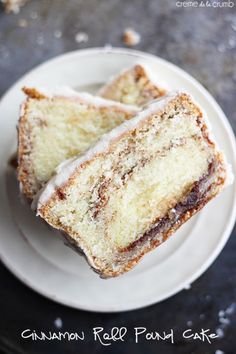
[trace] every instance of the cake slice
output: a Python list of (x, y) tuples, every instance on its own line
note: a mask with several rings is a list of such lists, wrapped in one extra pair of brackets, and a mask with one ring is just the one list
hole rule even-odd
[(99, 94), (101, 96), (108, 99), (121, 102), (127, 104), (131, 104), (141, 106), (145, 105), (145, 104), (166, 94), (166, 90), (154, 84), (148, 74), (147, 69), (142, 64), (138, 64), (133, 67), (123, 72), (113, 79), (100, 89)]
[(186, 221), (221, 191), (226, 184), (227, 176), (227, 165), (222, 154), (211, 139), (202, 112), (189, 95), (182, 93), (174, 93), (153, 102), (133, 118), (110, 132), (93, 147), (80, 157), (64, 163), (57, 169), (57, 173), (48, 183), (40, 194), (37, 205), (37, 213), (53, 227), (62, 231), (72, 246), (83, 251), (92, 267), (103, 277), (112, 277), (117, 276), (131, 269), (148, 252), (162, 243)]
[(27, 198), (32, 199), (39, 190), (52, 175), (55, 168), (64, 160), (70, 158), (83, 152), (100, 138), (102, 134), (106, 133), (127, 119), (129, 119), (137, 112), (137, 107), (129, 106), (124, 105), (87, 94), (79, 93), (69, 89), (59, 90), (53, 94), (34, 89), (24, 88), (24, 92), (28, 96), (22, 106), (18, 129), (18, 178), (20, 182), (22, 191)]

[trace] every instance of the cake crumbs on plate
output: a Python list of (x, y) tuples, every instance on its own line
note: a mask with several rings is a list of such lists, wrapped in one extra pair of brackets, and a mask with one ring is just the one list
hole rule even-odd
[(128, 45), (129, 46), (134, 46), (140, 43), (141, 37), (139, 33), (137, 32), (132, 28), (126, 28), (123, 33), (123, 40), (124, 44)]
[(84, 43), (88, 42), (89, 37), (87, 33), (83, 32), (78, 32), (75, 36), (75, 41), (78, 43)]

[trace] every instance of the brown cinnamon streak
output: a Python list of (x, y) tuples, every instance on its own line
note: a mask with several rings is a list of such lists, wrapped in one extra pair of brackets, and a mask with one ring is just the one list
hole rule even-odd
[[(201, 206), (205, 205), (207, 199), (208, 202), (207, 194), (211, 186), (208, 182), (210, 177), (215, 173), (216, 163), (213, 161), (209, 163), (208, 172), (204, 175), (197, 181), (193, 185), (193, 186), (182, 201), (177, 203), (168, 213), (166, 216), (157, 220), (152, 228), (144, 233), (141, 237), (126, 247), (120, 250), (120, 252), (124, 252), (131, 251), (138, 246), (143, 244), (145, 242), (150, 240), (150, 243), (154, 238), (157, 245), (162, 243), (168, 236), (168, 230), (174, 228), (176, 224), (180, 223), (182, 218), (188, 213), (192, 215), (194, 211), (200, 209)], [(163, 236), (163, 239), (158, 240), (157, 235)]]

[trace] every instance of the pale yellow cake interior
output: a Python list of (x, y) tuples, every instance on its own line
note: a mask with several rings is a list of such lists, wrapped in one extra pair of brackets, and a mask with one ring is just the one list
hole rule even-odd
[(34, 177), (43, 185), (52, 175), (56, 167), (64, 160), (79, 154), (83, 152), (100, 138), (102, 134), (106, 133), (116, 126), (132, 116), (132, 114), (112, 107), (97, 108), (83, 104), (79, 104), (73, 101), (57, 98), (52, 99), (30, 100), (27, 105), (28, 125), (30, 130), (31, 144), (32, 148), (31, 155), (31, 160), (33, 165)]
[(65, 198), (52, 203), (49, 209), (49, 217), (54, 223), (70, 233), (76, 239), (90, 249), (93, 256), (104, 260), (113, 259), (116, 249), (123, 249), (142, 236), (157, 219), (162, 217), (169, 210), (190, 190), (194, 182), (198, 181), (208, 170), (209, 161), (213, 155), (213, 149), (202, 137), (202, 133), (196, 119), (198, 112), (194, 111), (189, 115), (189, 106), (185, 110), (181, 106), (175, 109), (173, 105), (173, 110), (161, 116), (152, 115), (151, 122), (146, 123), (132, 134), (121, 139), (118, 144), (113, 145), (112, 151), (104, 156), (98, 157), (92, 161), (76, 175), (74, 182), (65, 191)]
[(139, 80), (139, 83), (135, 82), (135, 80), (134, 75), (130, 72), (126, 74), (121, 78), (115, 82), (113, 86), (111, 85), (110, 84), (109, 88), (103, 96), (104, 97), (113, 100), (121, 102), (127, 104), (139, 104), (141, 100), (141, 92), (143, 88), (143, 79)]
[(162, 95), (162, 90), (159, 90), (158, 87), (153, 84), (146, 74), (145, 69), (139, 66), (136, 66), (131, 69), (121, 74), (112, 81), (106, 85), (101, 89), (101, 95), (106, 98), (112, 100), (124, 103), (125, 104), (129, 104), (141, 106)]

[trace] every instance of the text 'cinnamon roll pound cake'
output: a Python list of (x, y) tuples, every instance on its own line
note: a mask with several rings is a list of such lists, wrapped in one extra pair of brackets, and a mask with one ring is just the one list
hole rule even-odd
[(100, 138), (102, 134), (106, 133), (127, 119), (131, 118), (138, 108), (124, 105), (87, 94), (79, 93), (69, 89), (60, 90), (54, 94), (47, 93), (33, 89), (25, 88), (24, 91), (28, 97), (25, 101), (22, 106), (18, 129), (18, 138), (19, 142), (18, 147), (18, 178), (22, 187), (22, 191), (30, 200), (52, 175), (54, 170), (60, 163), (66, 159), (79, 154), (83, 152)]
[(162, 243), (187, 220), (222, 190), (226, 183), (227, 175), (227, 166), (223, 156), (209, 136), (207, 126), (201, 111), (186, 93), (174, 93), (152, 103), (134, 117), (109, 133), (82, 156), (63, 163), (58, 169), (56, 174), (45, 187), (39, 197), (37, 211), (39, 215), (55, 228), (65, 232), (71, 245), (83, 251), (92, 267), (104, 277), (111, 277), (119, 275), (131, 269), (146, 253)]
[(138, 64), (133, 67), (123, 72), (113, 79), (100, 89), (99, 94), (101, 96), (108, 99), (121, 102), (127, 104), (131, 104), (141, 106), (145, 104), (166, 94), (166, 90), (156, 85), (149, 76), (146, 68), (142, 64)]

